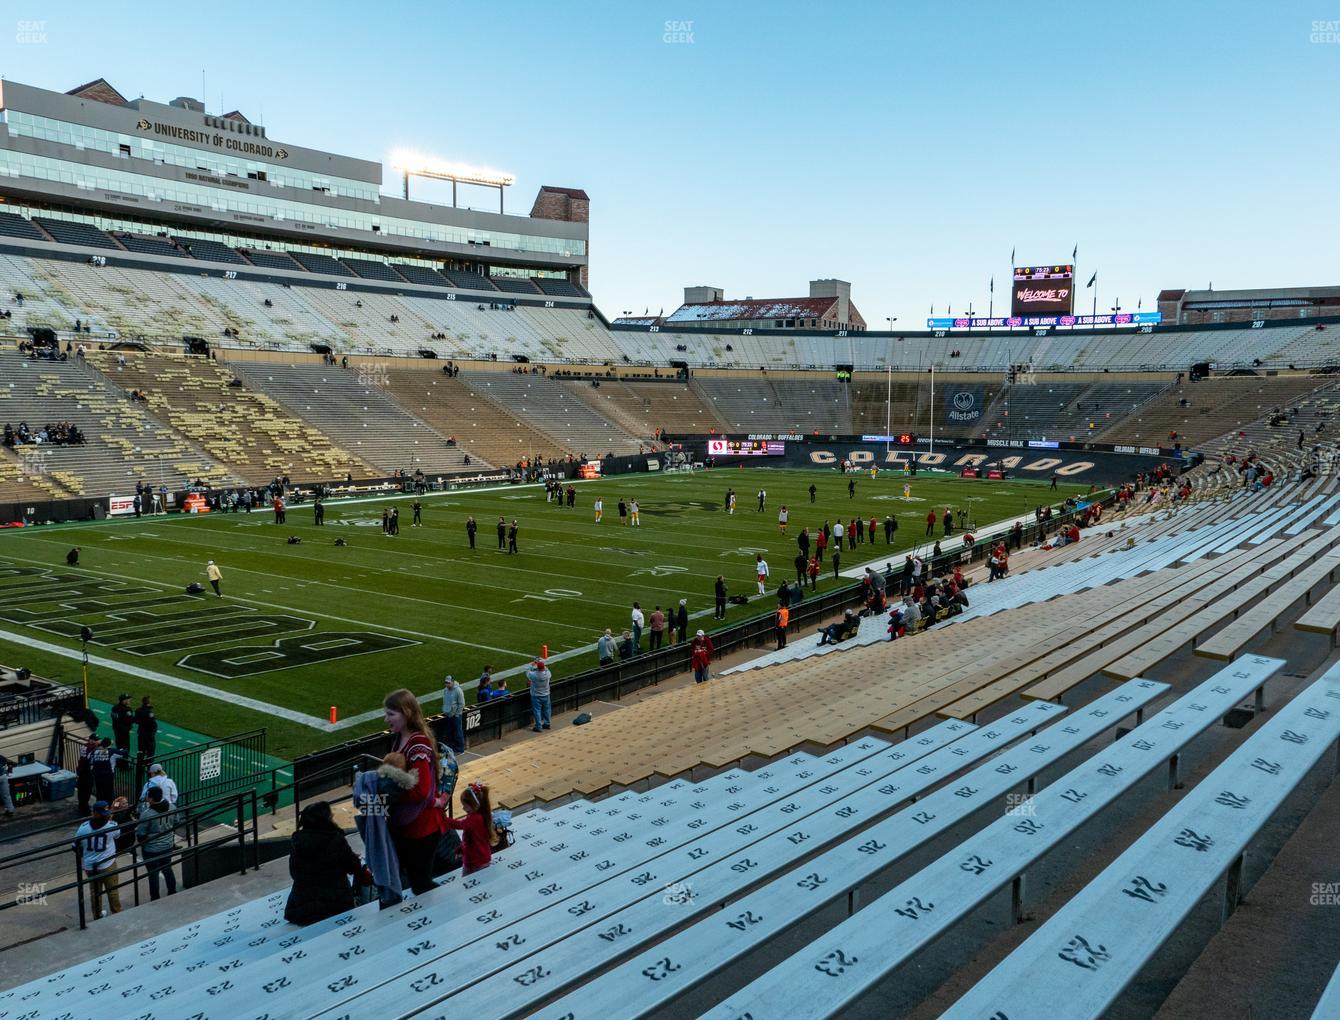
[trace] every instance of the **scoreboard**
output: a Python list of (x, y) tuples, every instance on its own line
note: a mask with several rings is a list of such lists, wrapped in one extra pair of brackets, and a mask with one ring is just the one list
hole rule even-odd
[(780, 441), (753, 440), (711, 439), (707, 445), (708, 456), (717, 457), (744, 456), (780, 456), (785, 454), (785, 443)]
[(916, 446), (918, 437), (914, 434), (904, 432), (895, 434), (866, 434), (861, 436), (861, 441), (869, 443), (875, 442), (880, 443), (887, 443), (900, 446)]
[(1055, 265), (1038, 267), (1016, 267), (1013, 272), (1012, 317), (1043, 316), (1073, 316), (1074, 306), (1074, 265)]

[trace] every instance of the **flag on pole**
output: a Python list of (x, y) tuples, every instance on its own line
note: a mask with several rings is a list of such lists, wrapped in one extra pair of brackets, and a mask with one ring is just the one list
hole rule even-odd
[(1142, 307), (1142, 298), (1138, 299), (1137, 306), (1137, 310), (1140, 310)]
[(1086, 285), (1086, 289), (1093, 287), (1096, 281), (1097, 275), (1096, 270)]
[(994, 276), (992, 275), (989, 286), (989, 292), (993, 294), (994, 292)]
[(1012, 248), (1011, 255), (1011, 268), (1013, 269), (1015, 265), (1016, 248)]
[(1077, 261), (1077, 242), (1072, 251), (1072, 262)]

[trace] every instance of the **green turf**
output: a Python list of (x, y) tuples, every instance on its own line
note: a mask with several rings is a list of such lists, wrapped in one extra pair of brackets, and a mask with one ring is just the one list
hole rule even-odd
[[(269, 513), (143, 519), (0, 532), (0, 565), (67, 573), (63, 557), (72, 544), (82, 548), (78, 577), (120, 582), (127, 591), (75, 592), (34, 576), (0, 576), (0, 661), (26, 663), (38, 673), (75, 680), (79, 663), (24, 643), (34, 639), (67, 649), (77, 648), (80, 623), (94, 628), (90, 653), (109, 661), (93, 668), (92, 694), (108, 700), (121, 690), (152, 694), (162, 719), (212, 736), (267, 725), (271, 752), (286, 758), (376, 728), (373, 720), (332, 732), (318, 727), (334, 704), (343, 720), (376, 711), (385, 692), (402, 684), (421, 694), (438, 690), (445, 671), (468, 683), (490, 662), (498, 671), (521, 667), (547, 644), (551, 654), (573, 653), (552, 666), (559, 679), (596, 664), (591, 645), (604, 627), (626, 628), (633, 599), (646, 611), (687, 598), (690, 613), (708, 612), (695, 626), (711, 626), (712, 582), (722, 573), (732, 593), (754, 594), (754, 552), (763, 551), (777, 581), (794, 576), (795, 536), (803, 525), (814, 531), (825, 521), (894, 514), (899, 523), (894, 547), (867, 544), (844, 553), (844, 569), (877, 557), (897, 561), (911, 545), (926, 547), (925, 516), (930, 507), (968, 508), (977, 526), (1032, 510), (1035, 505), (1087, 490), (1075, 484), (1051, 493), (1044, 482), (987, 482), (921, 474), (912, 481), (912, 500), (903, 499), (904, 476), (890, 472), (858, 479), (855, 500), (837, 472), (766, 469), (721, 469), (689, 475), (632, 475), (579, 484), (575, 509), (553, 508), (539, 486), (431, 494), (424, 498), (424, 527), (412, 528), (409, 498), (331, 504), (323, 528), (313, 527), (310, 506), (290, 509), (287, 526), (275, 526)], [(228, 679), (193, 667), (184, 657), (224, 647), (238, 664), (214, 670), (263, 669), (277, 661), (268, 650), (277, 636), (291, 636), (302, 623), (301, 640), (334, 657), (314, 664), (270, 669)], [(215, 559), (224, 572), (224, 599), (182, 596), (186, 583), (201, 581), (207, 559)], [(354, 655), (333, 633), (384, 635), (405, 645)], [(499, 515), (520, 519), (519, 554), (498, 552), (494, 528)], [(642, 527), (620, 527), (616, 502), (636, 495), (641, 505)], [(384, 537), (378, 526), (383, 505), (401, 509), (401, 536)], [(769, 599), (729, 610), (728, 623), (748, 618), (776, 604)], [(463, 525), (468, 513), (479, 522), (478, 550), (468, 550)], [(791, 510), (790, 534), (779, 535), (776, 509), (785, 502)], [(134, 601), (144, 616), (116, 620), (107, 613)], [(597, 527), (591, 511), (596, 492), (605, 499), (605, 520)], [(257, 617), (286, 616), (274, 632), (260, 632)], [(721, 511), (728, 485), (739, 494), (734, 516)], [(313, 724), (281, 718), (263, 704), (299, 712)], [(755, 512), (758, 488), (767, 488), (767, 512)], [(257, 632), (228, 638), (228, 628), (255, 625)], [(183, 690), (169, 680), (202, 685), (203, 691)], [(836, 586), (829, 567), (819, 590)], [(813, 481), (820, 491), (813, 506), (806, 491)], [(158, 672), (164, 679), (147, 679), (136, 670)]]

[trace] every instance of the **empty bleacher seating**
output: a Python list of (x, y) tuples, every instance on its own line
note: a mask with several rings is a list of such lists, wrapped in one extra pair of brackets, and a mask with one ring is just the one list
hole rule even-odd
[(281, 251), (254, 249), (239, 249), (242, 255), (253, 265), (264, 268), (281, 269), (296, 271), (303, 271), (305, 267), (293, 259), (288, 253)]
[(351, 270), (336, 258), (324, 254), (299, 251), (292, 251), (291, 256), (310, 272), (341, 276), (355, 276)]
[(233, 248), (219, 242), (207, 239), (176, 236), (174, 239), (180, 248), (196, 259), (232, 264), (247, 265), (247, 261)]
[(74, 359), (65, 362), (35, 361), (20, 356), (16, 350), (0, 350), (0, 415), (11, 422), (27, 421), (31, 427), (70, 420), (86, 438), (84, 445), (26, 445), (12, 451), (26, 462), (28, 477), (44, 479), (59, 486), (62, 495), (100, 495), (132, 491), (137, 480), (177, 491), (199, 478), (220, 484), (236, 481), (233, 475), (169, 427), (151, 417), (142, 404), (135, 403), (94, 370)]
[(536, 277), (531, 281), (545, 294), (556, 296), (585, 298), (591, 296), (583, 288), (569, 280), (549, 277)]
[(381, 380), (384, 366), (371, 364), (344, 369), (323, 365), (289, 365), (236, 362), (231, 366), (247, 386), (270, 395), (284, 407), (329, 436), (339, 436), (342, 448), (387, 474), (403, 469), (408, 475), (421, 468), (425, 473), (461, 470), (464, 452), (447, 446), (446, 438), (407, 412), (383, 391)]
[(349, 257), (345, 257), (338, 260), (346, 267), (360, 277), (397, 283), (406, 282), (403, 278), (391, 264), (365, 259), (360, 259)]
[(46, 240), (46, 236), (36, 225), (26, 218), (17, 214), (6, 212), (0, 212), (0, 236), (4, 236), (37, 240)]
[(584, 401), (574, 396), (558, 382), (534, 373), (520, 374), (507, 371), (463, 371), (460, 376), (473, 390), (526, 421), (530, 426), (552, 437), (563, 449), (581, 456), (602, 457), (608, 452), (620, 455), (636, 453), (643, 444), (634, 435), (600, 415)]
[(120, 246), (110, 235), (89, 224), (81, 222), (43, 218), (34, 218), (34, 222), (41, 226), (54, 240), (60, 243), (119, 250)]
[(482, 290), (497, 290), (488, 277), (475, 272), (442, 268), (441, 273), (452, 286), (465, 289)]
[(524, 294), (535, 294), (541, 292), (530, 279), (522, 277), (500, 276), (490, 276), (491, 283), (499, 290)]
[(202, 357), (91, 352), (88, 360), (122, 389), (143, 391), (149, 409), (243, 479), (261, 485), (284, 475), (297, 482), (339, 479), (351, 474), (358, 478), (373, 477), (380, 472), (358, 457), (336, 446), (328, 436), (289, 413), (269, 395), (231, 385), (235, 377), (224, 364)]
[(394, 268), (406, 281), (416, 284), (435, 287), (448, 287), (448, 282), (437, 270), (421, 265), (402, 263), (395, 263)]
[(114, 235), (119, 243), (128, 251), (144, 254), (180, 258), (189, 257), (174, 241), (165, 236), (161, 237), (127, 233), (122, 232)]

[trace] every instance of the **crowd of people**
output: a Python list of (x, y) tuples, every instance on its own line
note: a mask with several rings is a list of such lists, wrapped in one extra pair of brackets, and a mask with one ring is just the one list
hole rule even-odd
[[(391, 747), (376, 769), (359, 773), (353, 792), (357, 828), (363, 845), (362, 858), (352, 850), (327, 801), (317, 801), (303, 808), (293, 839), (289, 865), (293, 883), (285, 908), (285, 919), (306, 926), (375, 899), (385, 908), (401, 902), (407, 892), (417, 896), (434, 887), (434, 878), (460, 868), (463, 878), (490, 866), (495, 852), (511, 844), (509, 812), (493, 810), (489, 788), (478, 781), (458, 787), (460, 769), (454, 748), (437, 740), (416, 697), (403, 688), (387, 695), (382, 704)], [(531, 669), (543, 669), (543, 661), (537, 661)]]
[(132, 707), (129, 693), (122, 693), (109, 713), (113, 737), (98, 737), (99, 721), (89, 713), (90, 733), (80, 751), (76, 767), (76, 812), (83, 820), (75, 833), (74, 846), (79, 851), (81, 867), (90, 884), (94, 918), (121, 911), (119, 888), (124, 883), (117, 857), (137, 855), (145, 869), (151, 900), (158, 900), (164, 887), (168, 896), (175, 893), (177, 885), (172, 856), (176, 846), (176, 834), (186, 826), (185, 811), (178, 809), (179, 790), (161, 763), (151, 763), (133, 804), (127, 796), (117, 794), (117, 772), (131, 766), (131, 733), (136, 734), (136, 752), (141, 762), (152, 762), (157, 750), (158, 719), (150, 695), (141, 697), (138, 707)]
[(83, 445), (86, 441), (85, 434), (74, 424), (67, 420), (62, 422), (49, 423), (36, 430), (31, 429), (26, 421), (21, 421), (16, 429), (11, 423), (6, 423), (3, 430), (3, 446), (10, 448), (31, 445), (53, 445), (62, 446)]

